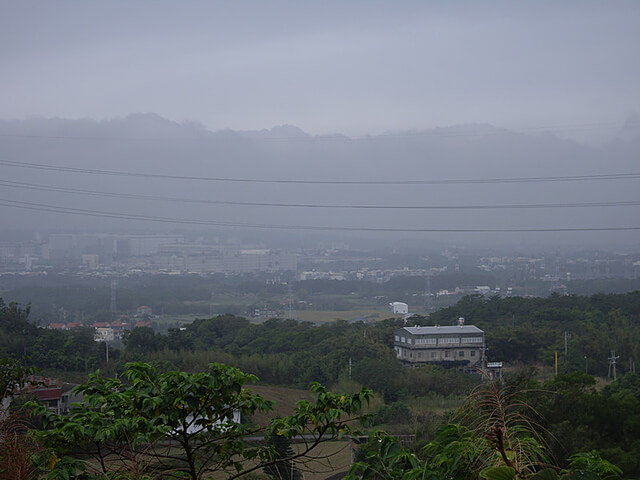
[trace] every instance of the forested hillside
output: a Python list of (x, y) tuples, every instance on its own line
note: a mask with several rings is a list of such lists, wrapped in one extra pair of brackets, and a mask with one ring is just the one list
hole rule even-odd
[[(473, 296), (465, 297), (453, 307), (442, 309), (431, 315), (427, 322), (431, 324), (450, 324), (453, 318), (464, 317), (467, 324), (475, 324), (486, 331), (490, 359), (527, 364), (540, 363), (552, 364), (554, 350), (561, 353), (560, 369), (565, 372), (585, 370), (592, 374), (607, 375), (608, 357), (612, 349), (620, 356), (619, 363), (623, 369), (630, 369), (640, 358), (640, 290), (626, 294), (598, 294), (587, 297), (553, 295), (547, 298), (529, 298), (519, 297), (505, 298)], [(564, 355), (565, 331), (567, 335), (567, 356)]]
[[(124, 335), (122, 349), (112, 348), (110, 363), (106, 362), (104, 344), (94, 344), (90, 328), (80, 328), (62, 332), (41, 328), (29, 321), (29, 307), (0, 302), (0, 356), (18, 358), (28, 365), (81, 375), (100, 366), (108, 375), (124, 371), (126, 362), (142, 360), (153, 364), (161, 371), (179, 370), (192, 372), (205, 371), (211, 362), (221, 362), (258, 376), (261, 382), (279, 385), (307, 386), (312, 380), (354, 391), (361, 386), (372, 388), (380, 400), (375, 405), (369, 425), (381, 425), (392, 431), (417, 434), (418, 444), (434, 440), (442, 424), (451, 418), (450, 410), (460, 404), (480, 382), (480, 378), (437, 366), (406, 369), (394, 358), (391, 333), (404, 322), (391, 319), (369, 324), (340, 321), (320, 326), (288, 320), (272, 319), (257, 325), (232, 314), (197, 320), (184, 328), (171, 330), (168, 335), (161, 335), (148, 328), (137, 328)], [(528, 405), (535, 414), (541, 441), (555, 458), (564, 459), (577, 452), (595, 450), (605, 458), (619, 464), (628, 475), (638, 474), (640, 392), (637, 374), (629, 373), (640, 352), (640, 291), (622, 295), (595, 295), (590, 297), (508, 298), (466, 297), (455, 306), (435, 312), (430, 318), (414, 317), (410, 321), (421, 324), (453, 324), (459, 316), (485, 329), (490, 359), (505, 361), (508, 367), (506, 385), (518, 394), (520, 405)], [(597, 387), (593, 375), (607, 376), (607, 355), (613, 348), (621, 357), (618, 362), (618, 380), (605, 388)], [(559, 351), (560, 375), (550, 381), (548, 374), (552, 365), (554, 351)], [(540, 377), (533, 366), (547, 366), (547, 376)], [(565, 331), (567, 335), (567, 356), (564, 351)]]
[[(189, 370), (201, 366), (212, 359), (220, 359), (256, 374), (265, 382), (303, 386), (310, 381), (334, 382), (347, 372), (351, 360), (353, 378), (365, 380), (367, 370), (374, 368), (379, 378), (389, 377), (389, 382), (380, 381), (384, 386), (401, 377), (391, 348), (393, 330), (402, 325), (402, 321), (391, 319), (369, 324), (337, 322), (321, 326), (289, 320), (272, 319), (257, 325), (242, 317), (223, 315), (207, 319), (199, 319), (182, 329), (171, 330), (168, 335), (161, 335), (148, 328), (134, 329), (125, 336), (121, 362), (130, 359), (149, 359)], [(619, 295), (567, 296), (551, 296), (547, 298), (508, 298), (468, 296), (452, 307), (436, 311), (429, 318), (413, 317), (411, 323), (426, 325), (450, 325), (463, 316), (468, 324), (475, 324), (486, 332), (489, 359), (503, 361), (510, 365), (552, 365), (555, 350), (560, 352), (560, 372), (584, 371), (599, 375), (607, 375), (610, 350), (619, 354), (618, 371), (628, 371), (640, 357), (640, 292)], [(91, 371), (103, 361), (104, 353), (92, 340), (91, 330), (79, 328), (62, 333), (38, 327), (28, 321), (29, 308), (1, 303), (0, 308), (0, 352), (16, 356), (27, 356), (35, 366), (75, 371)], [(403, 388), (386, 387), (390, 396)], [(118, 351), (111, 357), (118, 360)]]

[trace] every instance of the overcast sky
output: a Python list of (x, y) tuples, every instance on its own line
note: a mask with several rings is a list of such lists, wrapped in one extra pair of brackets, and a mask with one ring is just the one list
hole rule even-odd
[(271, 2), (255, 1), (56, 1), (0, 0), (0, 118), (24, 118), (30, 116), (103, 119), (139, 112), (154, 112), (172, 120), (201, 122), (211, 129), (258, 129), (290, 123), (312, 133), (340, 132), (355, 135), (413, 128), (484, 122), (509, 128), (620, 122), (640, 109), (640, 1), (535, 1), (527, 2), (373, 1)]

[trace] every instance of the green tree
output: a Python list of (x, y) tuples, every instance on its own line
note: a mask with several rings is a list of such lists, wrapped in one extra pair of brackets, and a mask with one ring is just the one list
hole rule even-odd
[(12, 395), (16, 387), (22, 387), (25, 383), (28, 376), (35, 374), (35, 368), (24, 366), (22, 361), (12, 358), (4, 358), (0, 360), (0, 409), (4, 399)]
[(75, 406), (68, 416), (57, 416), (41, 406), (32, 405), (36, 412), (44, 416), (45, 430), (38, 433), (39, 438), (59, 456), (79, 452), (93, 457), (93, 461), (83, 462), (88, 471), (97, 467), (98, 473), (107, 474), (116, 471), (154, 471), (171, 478), (203, 479), (213, 474), (234, 478), (285, 460), (290, 461), (307, 454), (321, 443), (352, 432), (352, 421), (364, 419), (359, 413), (361, 405), (370, 398), (370, 391), (364, 390), (354, 395), (337, 395), (328, 392), (317, 383), (312, 386), (317, 398), (315, 403), (300, 401), (293, 416), (275, 419), (266, 431), (267, 435), (277, 434), (287, 439), (303, 435), (308, 443), (299, 452), (286, 459), (274, 459), (272, 447), (249, 446), (244, 438), (260, 433), (239, 421), (237, 415), (250, 415), (257, 411), (271, 409), (271, 403), (243, 388), (244, 383), (258, 379), (235, 368), (220, 364), (210, 364), (207, 372), (191, 373), (175, 371), (161, 373), (146, 363), (129, 363), (122, 375), (122, 379), (104, 378), (98, 373), (91, 375), (87, 384), (77, 387), (76, 392), (84, 394), (84, 403)]
[(147, 353), (159, 350), (164, 343), (165, 337), (155, 333), (150, 327), (137, 327), (132, 330), (124, 331), (123, 342), (128, 352), (141, 353)]
[(264, 473), (274, 480), (300, 480), (302, 476), (301, 472), (296, 468), (294, 463), (291, 459), (295, 456), (291, 447), (291, 443), (290, 439), (276, 433), (272, 433), (267, 436), (266, 441), (267, 445), (272, 448), (272, 455), (276, 463), (270, 464), (264, 467)]
[(572, 456), (566, 469), (544, 462), (528, 466), (527, 471), (519, 470), (514, 459), (519, 453), (503, 445), (504, 435), (514, 435), (500, 430), (482, 434), (456, 424), (451, 424), (442, 428), (437, 434), (435, 439), (418, 452), (413, 452), (402, 446), (398, 440), (383, 433), (375, 434), (363, 448), (358, 462), (352, 465), (345, 480), (474, 480), (478, 479), (491, 480), (577, 480), (610, 480), (619, 479), (622, 472), (618, 467), (603, 459), (596, 452), (582, 453)]
[(398, 394), (396, 386), (396, 381), (402, 374), (402, 367), (396, 359), (388, 358), (380, 358), (376, 359), (368, 358), (360, 361), (353, 365), (352, 374), (354, 379), (360, 383), (374, 390), (383, 394), (386, 402), (392, 402), (398, 400)]

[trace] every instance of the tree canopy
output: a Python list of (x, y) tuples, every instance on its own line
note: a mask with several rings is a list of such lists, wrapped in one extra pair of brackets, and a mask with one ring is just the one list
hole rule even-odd
[[(160, 473), (168, 478), (188, 478), (193, 480), (208, 478), (213, 474), (233, 478), (283, 461), (282, 454), (275, 451), (272, 445), (253, 445), (250, 440), (255, 435), (271, 437), (275, 435), (288, 439), (296, 437), (304, 440), (306, 446), (286, 459), (292, 462), (304, 457), (321, 443), (353, 433), (356, 424), (364, 419), (361, 409), (371, 396), (371, 392), (365, 389), (353, 395), (328, 393), (320, 384), (311, 385), (316, 397), (316, 402), (300, 401), (293, 415), (276, 419), (264, 430), (255, 429), (237, 417), (272, 408), (270, 402), (242, 387), (246, 382), (255, 381), (255, 377), (223, 364), (210, 364), (206, 372), (192, 373), (177, 371), (161, 372), (146, 363), (130, 363), (119, 378), (106, 378), (98, 373), (92, 374), (87, 383), (76, 388), (76, 392), (84, 395), (84, 401), (74, 406), (68, 415), (57, 415), (37, 403), (32, 405), (35, 412), (43, 416), (45, 429), (37, 433), (38, 437), (56, 456), (54, 471), (84, 471), (101, 474), (143, 472)], [(87, 455), (92, 459), (80, 461)]]

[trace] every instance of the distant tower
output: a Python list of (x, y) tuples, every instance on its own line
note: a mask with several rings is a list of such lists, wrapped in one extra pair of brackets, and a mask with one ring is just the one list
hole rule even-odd
[(112, 279), (110, 285), (110, 293), (111, 291), (110, 300), (110, 306), (109, 311), (113, 313), (117, 312), (116, 296), (117, 286), (118, 284), (117, 279)]
[(291, 283), (289, 283), (287, 296), (288, 296), (286, 303), (286, 318), (289, 319), (293, 319), (293, 294), (292, 287)]
[(616, 369), (616, 360), (620, 357), (615, 355), (615, 351), (613, 350), (612, 350), (609, 359), (608, 357), (609, 363), (609, 367), (608, 376), (610, 379), (613, 371), (613, 376), (614, 382), (617, 378)]
[(431, 313), (433, 310), (433, 301), (431, 289), (431, 276), (429, 273), (427, 276), (427, 283), (425, 295), (425, 305), (427, 313)]

